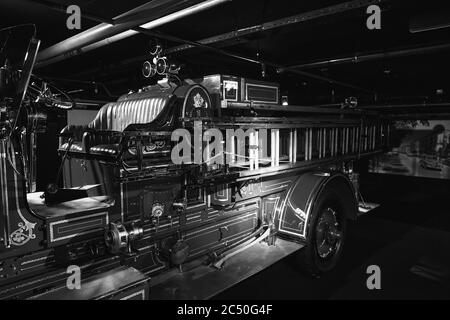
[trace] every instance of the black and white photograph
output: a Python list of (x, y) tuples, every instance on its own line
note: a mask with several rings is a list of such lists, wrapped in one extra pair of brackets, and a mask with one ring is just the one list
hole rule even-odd
[(298, 300), (450, 300), (450, 6), (445, 1), (391, 0), (0, 0), (0, 300), (71, 300), (147, 300), (139, 303), (175, 319), (244, 319), (252, 317), (271, 319), (292, 308), (298, 312)]

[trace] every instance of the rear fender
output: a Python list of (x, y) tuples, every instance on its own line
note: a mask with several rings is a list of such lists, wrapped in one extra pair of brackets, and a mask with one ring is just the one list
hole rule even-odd
[(279, 233), (301, 240), (307, 239), (311, 213), (318, 198), (324, 189), (331, 185), (338, 184), (346, 207), (345, 211), (348, 219), (356, 219), (357, 215), (357, 202), (354, 195), (355, 194), (353, 186), (349, 179), (343, 173), (332, 173), (317, 172), (315, 173), (307, 173), (300, 176), (288, 191), (280, 210), (281, 214), (278, 223), (278, 229)]

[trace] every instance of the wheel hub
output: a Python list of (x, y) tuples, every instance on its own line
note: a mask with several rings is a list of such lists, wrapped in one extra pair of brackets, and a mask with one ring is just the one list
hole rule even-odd
[(331, 208), (326, 208), (320, 217), (316, 227), (316, 245), (319, 256), (324, 259), (334, 255), (339, 248), (341, 241), (342, 237), (342, 233), (340, 229), (340, 225), (338, 221), (337, 213)]

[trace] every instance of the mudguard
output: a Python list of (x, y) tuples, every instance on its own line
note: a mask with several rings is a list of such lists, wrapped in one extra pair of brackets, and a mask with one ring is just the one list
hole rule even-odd
[(341, 196), (345, 198), (344, 202), (346, 206), (345, 210), (348, 219), (356, 219), (357, 215), (357, 201), (353, 186), (347, 176), (341, 173), (331, 173), (317, 172), (315, 173), (305, 173), (299, 177), (288, 191), (286, 196), (282, 204), (278, 224), (278, 229), (279, 233), (302, 240), (306, 240), (308, 233), (309, 219), (315, 203), (322, 191), (330, 185), (338, 183)]

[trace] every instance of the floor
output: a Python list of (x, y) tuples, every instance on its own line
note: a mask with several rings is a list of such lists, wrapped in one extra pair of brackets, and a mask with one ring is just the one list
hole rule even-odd
[[(388, 175), (369, 174), (361, 188), (366, 201), (382, 203), (380, 207), (366, 214), (350, 226), (342, 259), (336, 269), (318, 279), (314, 279), (306, 275), (299, 270), (295, 254), (289, 256), (261, 272), (216, 296), (215, 299), (375, 299), (450, 299), (450, 181), (422, 178)], [(381, 275), (380, 280), (381, 290), (369, 290), (366, 283), (369, 276), (366, 269), (373, 264), (380, 267)]]

